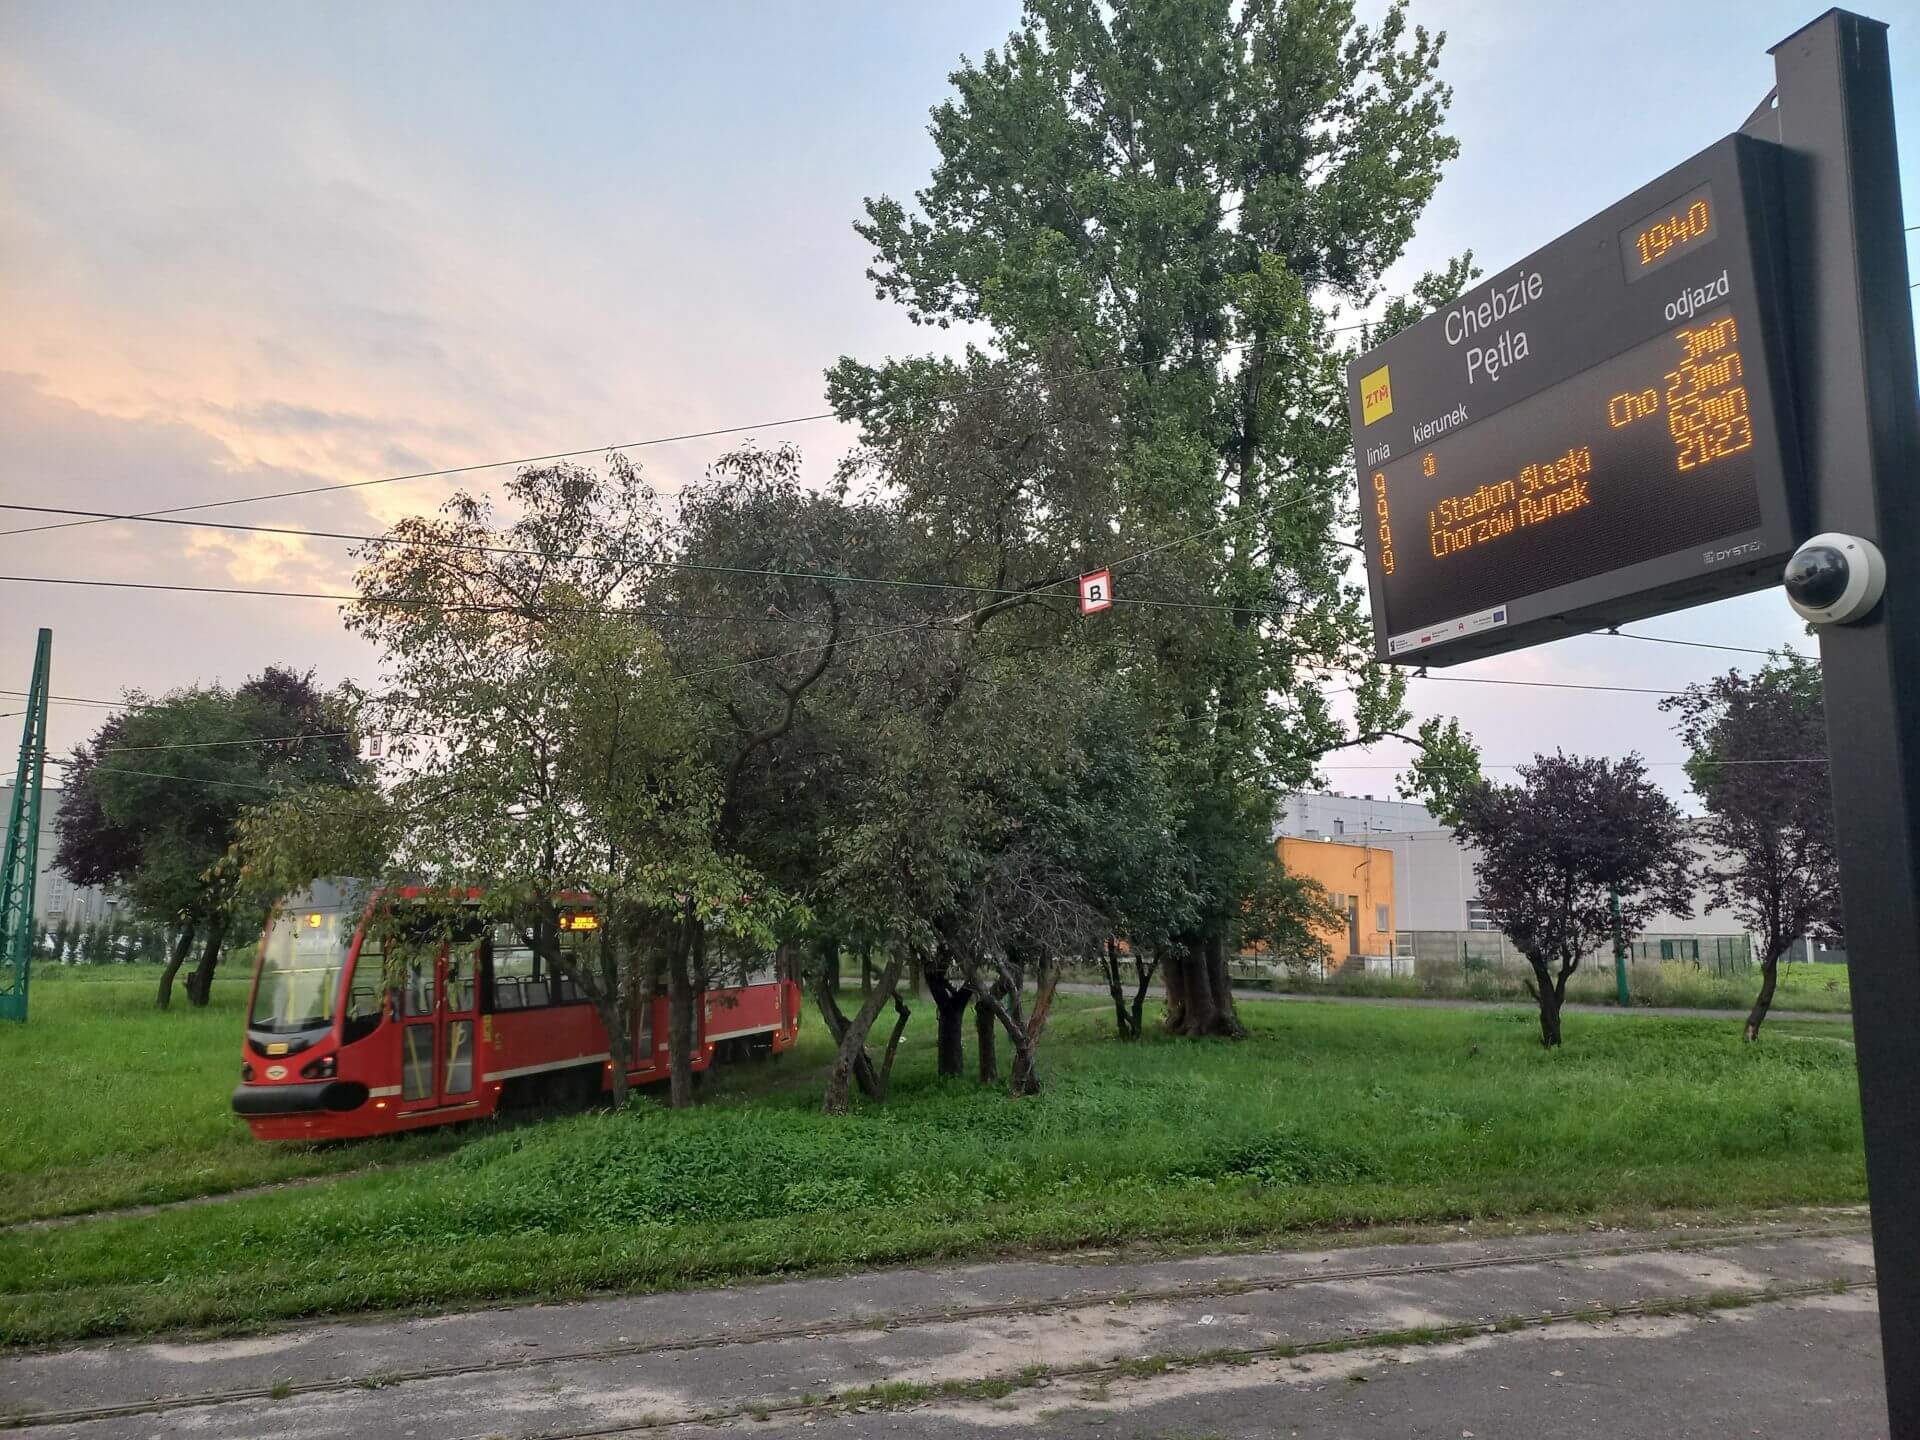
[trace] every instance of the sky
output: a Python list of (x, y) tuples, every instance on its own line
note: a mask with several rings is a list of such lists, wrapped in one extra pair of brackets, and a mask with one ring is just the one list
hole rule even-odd
[[(822, 371), (838, 357), (912, 354), (941, 342), (871, 293), (868, 250), (850, 228), (865, 195), (911, 196), (935, 159), (925, 122), (957, 60), (1004, 39), (1018, 3), (628, 4), (123, 4), (13, 0), (0, 8), (0, 502), (139, 511), (747, 425), (761, 441), (793, 440), (822, 484), (852, 437), (834, 421), (766, 425), (824, 410)], [(1404, 282), (1468, 248), (1491, 274), (1738, 126), (1772, 84), (1767, 49), (1818, 12), (1775, 0), (1413, 0), (1413, 18), (1448, 34), (1442, 74), (1455, 91), (1449, 126), (1463, 146), (1392, 279)], [(238, 682), (270, 662), (316, 667), (323, 682), (373, 675), (373, 659), (326, 602), (0, 582), (0, 688), (25, 689), (38, 625), (54, 629), (54, 694), (106, 700), (198, 682)], [(106, 524), (0, 537), (0, 575), (340, 592), (352, 571), (343, 543), (146, 525)], [(1676, 790), (1680, 748), (1654, 696), (1427, 680), (1412, 685), (1414, 714), (1458, 714), (1494, 766), (1556, 748), (1613, 756), (1637, 749)], [(1671, 689), (1757, 658), (1593, 635), (1456, 668), (1448, 675)], [(506, 471), (234, 506), (233, 520), (366, 532)], [(1743, 647), (1809, 643), (1778, 591), (1643, 622), (1642, 632)], [(1908, 215), (1920, 219), (1920, 34), (1897, 24), (1892, 36)], [(631, 449), (657, 487), (671, 493), (744, 437), (740, 434)], [(1325, 779), (1347, 794), (1387, 793), (1407, 752), (1393, 743), (1334, 756)], [(60, 703), (50, 726), (56, 754), (86, 737), (106, 711)], [(0, 531), (49, 519), (0, 510)]]

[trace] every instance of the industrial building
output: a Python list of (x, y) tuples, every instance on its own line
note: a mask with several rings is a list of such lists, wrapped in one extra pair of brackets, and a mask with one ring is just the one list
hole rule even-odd
[[(1404, 961), (1441, 945), (1458, 954), (1462, 937), (1497, 934), (1479, 897), (1476, 853), (1416, 802), (1298, 791), (1282, 800), (1275, 836), (1276, 849), (1287, 866), (1320, 882), (1349, 914), (1349, 934), (1333, 944), (1334, 954)], [(1697, 903), (1692, 913), (1655, 915), (1635, 939), (1637, 952), (1645, 957), (1708, 960), (1748, 956), (1751, 938), (1737, 916)]]
[[(57, 787), (45, 786), (42, 791), (33, 913), (36, 925), (51, 926), (64, 918), (72, 925), (90, 925), (109, 918), (120, 904), (119, 898), (98, 887), (75, 886), (53, 866), (59, 843), (55, 823), (62, 792)], [(0, 815), (10, 814), (14, 788), (11, 780), (0, 784)]]

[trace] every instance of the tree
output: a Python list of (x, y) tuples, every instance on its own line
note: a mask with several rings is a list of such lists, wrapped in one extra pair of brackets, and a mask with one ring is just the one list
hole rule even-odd
[(1482, 851), (1477, 866), (1482, 900), (1492, 920), (1522, 952), (1532, 967), (1543, 1046), (1559, 1046), (1566, 984), (1582, 962), (1612, 931), (1611, 895), (1619, 894), (1621, 923), (1633, 934), (1655, 913), (1688, 909), (1692, 894), (1687, 826), (1675, 804), (1647, 779), (1643, 763), (1635, 754), (1617, 762), (1555, 753), (1519, 767), (1517, 785), (1482, 784), (1460, 796), (1458, 833)]
[(1238, 951), (1261, 947), (1286, 960), (1323, 967), (1334, 957), (1324, 935), (1345, 929), (1346, 916), (1319, 881), (1289, 872), (1276, 855), (1249, 896), (1248, 901), (1233, 934)]
[(226, 936), (254, 915), (233, 909), (234, 889), (216, 866), (235, 838), (240, 815), (247, 808), (291, 788), (350, 789), (367, 781), (350, 731), (348, 696), (319, 690), (311, 673), (272, 666), (234, 690), (218, 686), (184, 688), (153, 700), (131, 693), (127, 710), (113, 716), (68, 761), (56, 823), (59, 843), (54, 864), (75, 884), (119, 888), (144, 918), (178, 928), (171, 956), (160, 977), (156, 1004), (167, 1009), (176, 975), (198, 938), (202, 954), (186, 985), (191, 1004), (205, 1006)]
[(1461, 797), (1482, 782), (1480, 750), (1455, 719), (1429, 718), (1421, 723), (1416, 735), (1419, 750), (1396, 786), (1402, 798), (1423, 802), (1442, 826), (1457, 826)]
[[(1441, 40), (1409, 26), (1397, 4), (1378, 26), (1356, 25), (1350, 3), (1295, 5), (1276, 0), (1031, 0), (1007, 44), (952, 74), (955, 96), (932, 114), (938, 162), (913, 211), (892, 198), (870, 199), (857, 230), (872, 245), (875, 289), (924, 324), (984, 323), (1008, 363), (1069, 364), (1113, 395), (1108, 494), (1082, 545), (1056, 553), (1089, 569), (1119, 558), (1123, 593), (1163, 604), (1106, 616), (1117, 672), (1136, 674), (1153, 722), (1175, 726), (1165, 767), (1182, 800), (1180, 840), (1199, 897), (1191, 926), (1162, 949), (1170, 1029), (1193, 1035), (1238, 1031), (1226, 975), (1228, 934), (1261, 867), (1275, 797), (1306, 780), (1325, 749), (1387, 732), (1400, 722), (1404, 681), (1372, 665), (1370, 631), (1349, 572), (1345, 533), (1354, 522), (1344, 380), (1330, 314), (1374, 299), (1456, 145), (1440, 130), (1449, 93), (1435, 78)], [(965, 361), (906, 360), (873, 368), (845, 358), (828, 375), (835, 408), (884, 443), (923, 424), (954, 384), (976, 383), (992, 362), (971, 352)], [(1357, 673), (1351, 730), (1328, 709), (1319, 678), (1330, 669)], [(1463, 264), (1416, 290), (1422, 304), (1465, 282)]]
[[(670, 1104), (691, 1104), (695, 977), (709, 931), (772, 949), (787, 900), (714, 843), (727, 792), (703, 741), (718, 719), (677, 676), (641, 602), (645, 577), (665, 556), (664, 530), (652, 492), (635, 468), (615, 454), (605, 476), (569, 463), (523, 470), (505, 487), (517, 516), (499, 523), (484, 498), (456, 493), (436, 516), (404, 519), (380, 543), (365, 547), (347, 622), (382, 650), (381, 684), (363, 704), (367, 725), (400, 738), (388, 819), (377, 826), (386, 877), (423, 877), (438, 894), (480, 891), (479, 916), (514, 927), (545, 964), (573, 979), (591, 1000), (608, 1036), (614, 1102), (626, 1100), (636, 1006), (667, 981)], [(601, 923), (585, 940), (560, 928), (566, 894), (590, 893)]]
[[(1109, 933), (1097, 952), (1115, 1008), (1116, 1031), (1122, 1040), (1141, 1037), (1144, 1003), (1162, 956), (1176, 935), (1193, 928), (1198, 905), (1193, 858), (1182, 845), (1182, 808), (1157, 745), (1162, 736), (1137, 721), (1146, 709), (1124, 685), (1109, 683), (1091, 687), (1075, 741), (1079, 760), (1040, 794), (1036, 821)], [(1133, 992), (1123, 976), (1122, 940)]]
[(865, 1054), (867, 1031), (893, 995), (900, 971), (889, 963), (855, 1016), (842, 1013), (835, 993), (839, 952), (893, 941), (893, 912), (870, 905), (871, 893), (825, 878), (857, 826), (879, 731), (857, 720), (885, 673), (881, 652), (863, 653), (861, 667), (837, 667), (842, 643), (857, 628), (866, 643), (927, 620), (908, 590), (853, 581), (902, 573), (897, 517), (888, 507), (812, 492), (801, 485), (801, 455), (790, 445), (768, 451), (749, 446), (726, 456), (682, 496), (672, 567), (661, 567), (648, 590), (650, 600), (672, 619), (663, 631), (674, 666), (715, 719), (704, 734), (704, 751), (723, 784), (715, 847), (808, 906), (817, 920), (806, 932), (783, 935), (839, 1050), (826, 1087), (828, 1109), (844, 1109), (850, 1083), (877, 1100), (886, 1089), (886, 1070)]
[(1708, 852), (1699, 874), (1711, 903), (1731, 910), (1759, 937), (1763, 983), (1745, 1023), (1746, 1039), (1756, 1040), (1774, 997), (1780, 959), (1797, 939), (1810, 933), (1832, 938), (1840, 885), (1826, 757), (1827, 740), (1821, 672), (1815, 661), (1792, 653), (1776, 656), (1753, 677), (1734, 671), (1662, 702), (1662, 708), (1678, 715), (1677, 730), (1690, 751), (1687, 775), (1706, 812), (1696, 831)]
[[(817, 924), (810, 939), (819, 1008), (840, 1049), (822, 1103), (837, 1112), (855, 1083), (872, 1099), (884, 1093), (892, 1039), (877, 1062), (864, 1049), (871, 1024), (893, 1002), (897, 1038), (906, 1008), (894, 991), (908, 965), (924, 970), (936, 1000), (942, 1072), (958, 1073), (963, 1012), (975, 999), (974, 975), (1000, 985), (993, 960), (955, 950), (1011, 830), (1010, 806), (1063, 757), (1078, 720), (1068, 697), (1090, 660), (1068, 596), (1045, 593), (1073, 577), (1113, 508), (1113, 399), (1069, 365), (977, 360), (963, 376), (929, 375), (918, 412), (881, 414), (839, 472), (840, 496), (811, 495), (799, 487), (796, 454), (746, 450), (725, 458), (681, 506), (680, 567), (662, 575), (659, 604), (689, 618), (668, 631), (677, 663), (726, 720), (714, 733), (716, 763), (729, 777), (722, 842), (808, 902)], [(878, 980), (855, 1015), (844, 1015), (827, 980), (841, 951), (881, 957)]]

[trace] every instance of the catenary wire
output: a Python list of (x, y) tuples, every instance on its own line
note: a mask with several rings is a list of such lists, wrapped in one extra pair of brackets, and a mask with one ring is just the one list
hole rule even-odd
[[(460, 613), (560, 613), (566, 606), (536, 607), (494, 602), (442, 602), (431, 600), (227, 586), (210, 586), (168, 582), (120, 581), (94, 577), (71, 577), (0, 575), (0, 583), (38, 584), (93, 588), (130, 589), (172, 593), (205, 594), (313, 600), (396, 608), (440, 609)], [(591, 613), (764, 624), (825, 624), (822, 620), (776, 614), (747, 615), (692, 611), (644, 605), (596, 605), (577, 608)], [(1243, 611), (1258, 616), (1274, 616), (1282, 612), (1223, 602), (1212, 602), (1117, 598), (1111, 603), (1205, 611)], [(1067, 581), (1056, 581), (1047, 586), (1022, 591), (955, 585), (950, 588), (1006, 598), (1059, 598), (1049, 592)], [(844, 620), (840, 623), (860, 628), (889, 622)]]
[(1651, 695), (1674, 697), (1683, 695), (1685, 691), (1680, 691), (1593, 683), (1537, 681), (1484, 677), (1444, 676), (1417, 674), (1410, 678), (1435, 682), (1501, 685), (1530, 688), (1542, 688)]
[(268, 736), (237, 739), (140, 745), (118, 745), (106, 747), (102, 753), (108, 754), (153, 751), (218, 748), (245, 745), (288, 745), (308, 740), (343, 738), (353, 738), (356, 732), (342, 730), (330, 732), (308, 732), (287, 736)]
[[(1002, 597), (966, 612), (947, 617), (935, 617), (848, 640), (838, 640), (690, 672), (679, 678), (690, 679), (819, 652), (826, 649), (884, 638), (912, 630), (961, 625), (1008, 601)], [(1083, 573), (1096, 573), (1102, 569), (1112, 571), (1152, 554), (1214, 533), (1258, 514), (1271, 515), (1318, 497), (1310, 492), (1269, 506), (1257, 507), (1252, 511), (1238, 510), (1227, 519), (1207, 529), (1125, 556)], [(1067, 576), (1023, 593), (1024, 598), (1035, 598), (1074, 580), (1074, 576)], [(1245, 607), (1221, 606), (1226, 609), (1240, 609)], [(1275, 612), (1253, 612), (1267, 615)]]
[[(284, 499), (358, 489), (413, 480), (442, 477), (646, 447), (837, 418), (834, 411), (636, 441), (618, 445), (592, 446), (574, 450), (373, 478), (255, 495), (234, 497), (143, 512), (141, 519), (275, 499)], [(106, 519), (83, 519), (0, 531), (0, 537), (107, 523)], [(135, 517), (114, 516), (116, 520)]]
[[(180, 776), (116, 767), (94, 766), (92, 772), (128, 775), (179, 783), (189, 783), (224, 788), (239, 788), (274, 794), (282, 793), (282, 787), (253, 782), (222, 781), (206, 777)], [(44, 763), (65, 768), (73, 768), (77, 762), (43, 753)]]
[(1655, 636), (1609, 628), (1605, 631), (1589, 632), (1615, 638), (1621, 638), (1668, 645), (1770, 657), (1781, 653), (1802, 658), (1811, 658), (1784, 645), (1775, 650), (1730, 645), (1714, 642), (1705, 642), (1672, 637)]
[[(1804, 765), (1825, 765), (1829, 763), (1827, 757), (1804, 757), (1799, 758), (1724, 760), (1713, 762), (1719, 765), (1759, 766)], [(1317, 763), (1315, 768), (1326, 770), (1365, 771), (1397, 771), (1405, 769), (1408, 765), (1371, 764)], [(1645, 766), (1663, 768), (1684, 767), (1694, 762), (1683, 760), (1646, 760), (1642, 757), (1641, 762)], [(1514, 769), (1533, 762), (1496, 762), (1480, 761), (1481, 769)]]
[[(152, 514), (103, 512), (0, 502), (0, 510), (71, 515), (191, 528), (200, 528), (456, 552), (536, 558), (590, 559), (579, 552), (553, 557), (525, 547), (305, 529), (295, 527), (178, 519)], [(1031, 592), (962, 583), (862, 576), (840, 573), (729, 566), (673, 560), (636, 561), (639, 568), (886, 587), (966, 592), (972, 594), (1020, 596)], [(1114, 603), (1166, 608), (1229, 610), (1240, 608), (1221, 602), (1165, 600), (1115, 596)], [(0, 580), (24, 583), (82, 583), (57, 577), (0, 576)], [(329, 598), (303, 593), (291, 598)], [(248, 591), (240, 593), (273, 594), (282, 592)], [(339, 596), (330, 598), (348, 600), (358, 597)], [(1184, 541), (1166, 542), (1169, 547)]]
[[(564, 451), (406, 473), (167, 507), (135, 516), (95, 516), (0, 531), (0, 537), (87, 526), (134, 518), (146, 519), (274, 499), (288, 499), (430, 478), (438, 478), (581, 457), (783, 427), (840, 418), (837, 411), (830, 411), (612, 444), (597, 445)], [(1075, 372), (1065, 378), (1076, 380), (1135, 370), (1135, 365), (1122, 364)], [(1374, 319), (1324, 328), (1324, 333), (1333, 334), (1368, 329), (1383, 322)], [(950, 392), (955, 395), (976, 394), (993, 387), (973, 386)], [(1242, 341), (1223, 344), (1222, 350), (1250, 349), (1252, 342)]]
[[(1456, 683), (1468, 683), (1536, 688), (1548, 688), (1672, 696), (1685, 692), (1636, 687), (1615, 686), (1593, 683), (1531, 681), (1487, 676), (1442, 676), (1410, 674), (1408, 679)], [(128, 702), (66, 696), (48, 696), (50, 702), (114, 709), (136, 708)], [(1217, 713), (1165, 722), (1160, 728), (1218, 718)], [(12, 698), (24, 698), (27, 692), (0, 688), (0, 694)], [(1344, 688), (1317, 692), (1328, 697), (1350, 692)], [(904, 629), (912, 629), (939, 622), (935, 621), (917, 621)]]

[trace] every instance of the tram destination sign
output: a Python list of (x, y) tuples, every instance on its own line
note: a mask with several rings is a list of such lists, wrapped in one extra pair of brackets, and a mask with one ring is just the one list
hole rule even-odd
[(1800, 531), (1798, 466), (1781, 324), (1774, 146), (1740, 134), (1725, 139), (1351, 363), (1348, 377), (1365, 549), (1379, 657), (1408, 664), (1450, 664), (1775, 584)]

